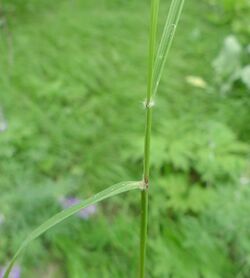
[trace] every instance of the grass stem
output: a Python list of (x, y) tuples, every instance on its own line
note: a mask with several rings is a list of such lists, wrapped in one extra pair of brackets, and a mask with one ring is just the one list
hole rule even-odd
[(149, 44), (148, 72), (148, 77), (147, 92), (145, 104), (146, 112), (146, 125), (145, 129), (144, 152), (144, 167), (143, 174), (144, 188), (141, 193), (141, 222), (140, 245), (140, 260), (139, 277), (144, 278), (145, 276), (146, 255), (147, 237), (148, 208), (148, 188), (149, 184), (150, 162), (150, 155), (151, 137), (152, 115), (152, 108), (153, 80), (153, 76), (155, 59), (156, 47), (157, 21), (158, 17), (159, 5), (159, 0), (151, 0), (151, 17), (150, 21)]
[(146, 264), (147, 237), (148, 223), (148, 207), (150, 168), (151, 131), (152, 123), (152, 111), (154, 100), (167, 58), (175, 34), (176, 28), (180, 18), (181, 13), (185, 0), (172, 0), (169, 12), (160, 42), (158, 50), (156, 52), (156, 45), (157, 29), (159, 5), (160, 0), (151, 0), (151, 16), (150, 20), (149, 43), (148, 66), (148, 76), (147, 91), (145, 103), (146, 113), (146, 121), (144, 145), (144, 158), (143, 181), (144, 185), (141, 194), (141, 221), (140, 244), (140, 278), (145, 278), (146, 272), (145, 268)]

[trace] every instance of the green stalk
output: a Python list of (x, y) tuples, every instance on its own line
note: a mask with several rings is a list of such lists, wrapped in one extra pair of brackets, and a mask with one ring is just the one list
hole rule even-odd
[(148, 195), (150, 171), (150, 156), (151, 138), (152, 116), (152, 108), (154, 104), (154, 100), (167, 58), (175, 34), (176, 28), (178, 24), (185, 0), (172, 0), (170, 8), (160, 42), (158, 51), (156, 53), (156, 41), (158, 17), (159, 5), (160, 0), (151, 0), (151, 15), (150, 24), (149, 41), (148, 74), (147, 93), (145, 102), (146, 116), (146, 123), (144, 145), (144, 158), (143, 181), (143, 188), (141, 194), (141, 220), (140, 243), (140, 261), (139, 278), (145, 278), (146, 253), (147, 241), (148, 211)]
[(152, 101), (153, 89), (153, 76), (155, 59), (156, 47), (157, 21), (158, 17), (159, 5), (159, 0), (151, 0), (151, 13), (149, 39), (148, 77), (147, 92), (145, 104), (146, 112), (146, 125), (145, 129), (144, 150), (144, 162), (143, 177), (144, 187), (141, 193), (141, 221), (140, 244), (140, 260), (139, 277), (144, 278), (145, 276), (146, 255), (147, 237), (148, 208), (148, 188), (149, 184), (150, 162), (150, 155), (151, 137), (152, 115), (153, 99)]
[(171, 6), (164, 30), (160, 41), (160, 45), (156, 56), (156, 42), (157, 26), (159, 6), (159, 0), (151, 0), (151, 17), (150, 24), (148, 70), (148, 77), (147, 92), (145, 104), (146, 114), (146, 122), (144, 148), (144, 159), (143, 182), (123, 182), (112, 186), (104, 190), (80, 203), (61, 212), (53, 216), (32, 232), (30, 234), (24, 241), (11, 260), (4, 274), (3, 278), (8, 278), (12, 268), (21, 252), (34, 240), (50, 229), (84, 208), (92, 204), (95, 204), (103, 200), (128, 191), (136, 189), (141, 189), (141, 221), (140, 254), (140, 259), (139, 278), (145, 278), (146, 253), (147, 237), (148, 207), (148, 195), (150, 166), (150, 155), (152, 116), (153, 98), (157, 91), (158, 86), (169, 51), (172, 43), (176, 28), (180, 18), (182, 8), (185, 0), (172, 0)]

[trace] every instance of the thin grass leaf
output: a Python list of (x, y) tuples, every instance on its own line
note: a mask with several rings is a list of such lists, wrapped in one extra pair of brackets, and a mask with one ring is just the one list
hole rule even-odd
[(185, 0), (172, 0), (169, 12), (167, 17), (162, 36), (160, 42), (155, 61), (154, 72), (153, 76), (154, 81), (153, 90), (153, 98), (156, 95), (160, 81), (168, 55), (169, 51), (171, 47), (176, 30), (178, 24)]
[(64, 220), (68, 218), (86, 207), (97, 203), (103, 200), (122, 193), (136, 189), (142, 189), (142, 182), (134, 181), (130, 181), (126, 182), (122, 182), (114, 185), (102, 191), (80, 203), (69, 208), (53, 216), (37, 228), (32, 232), (30, 234), (22, 244), (13, 257), (9, 264), (3, 277), (4, 278), (8, 278), (13, 266), (19, 255), (27, 245), (44, 233)]
[(146, 101), (148, 105), (151, 100), (151, 97), (153, 93), (154, 70), (155, 61), (156, 53), (156, 38), (158, 22), (159, 6), (160, 1), (158, 0), (153, 0), (151, 3), (151, 15), (149, 35), (150, 39), (149, 40), (149, 48), (148, 67), (148, 77), (147, 92)]

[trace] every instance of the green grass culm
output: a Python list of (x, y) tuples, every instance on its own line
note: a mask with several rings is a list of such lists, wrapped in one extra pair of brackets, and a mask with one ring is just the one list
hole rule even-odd
[(184, 2), (183, 0), (173, 0), (168, 14), (163, 33), (161, 38), (158, 52), (156, 52), (156, 46), (159, 8), (160, 0), (151, 0), (151, 13), (149, 37), (148, 71), (148, 78), (147, 91), (145, 103), (146, 115), (146, 123), (144, 145), (144, 163), (143, 176), (144, 188), (141, 193), (141, 221), (140, 244), (140, 254), (139, 277), (144, 278), (146, 271), (146, 261), (147, 239), (148, 211), (148, 197), (149, 191), (150, 169), (151, 136), (152, 122), (152, 113), (154, 105), (154, 97), (156, 94), (157, 90), (169, 50), (171, 46), (175, 32), (183, 6)]
[[(185, 1), (184, 11), (178, 24), (183, 1), (160, 1), (157, 20), (157, 6), (149, 7), (157, 2), (134, 0), (21, 0), (6, 1), (0, 3), (0, 237), (0, 278), (17, 249), (26, 251), (18, 254), (9, 278), (18, 273), (21, 278), (125, 278), (129, 277), (176, 278), (250, 278), (250, 238), (249, 234), (250, 190), (250, 136), (249, 113), (250, 109), (249, 76), (250, 1), (218, 0)], [(150, 59), (149, 26), (156, 29), (154, 52)], [(146, 119), (150, 124), (150, 135), (145, 143)], [(150, 13), (154, 16), (156, 26), (152, 27)], [(147, 102), (148, 86), (153, 96)], [(150, 170), (144, 178), (142, 167)], [(144, 146), (150, 146), (145, 156)], [(150, 111), (152, 122), (147, 119)]]
[(45, 222), (32, 232), (29, 235), (18, 250), (10, 262), (4, 274), (3, 278), (8, 278), (12, 268), (20, 253), (34, 240), (50, 229), (63, 221), (87, 206), (95, 204), (103, 200), (122, 193), (136, 189), (141, 189), (141, 221), (140, 244), (139, 275), (140, 278), (146, 277), (146, 260), (147, 238), (148, 212), (148, 201), (150, 173), (151, 132), (152, 122), (152, 112), (154, 105), (154, 97), (156, 93), (167, 57), (171, 45), (184, 3), (184, 0), (173, 0), (169, 12), (157, 52), (157, 34), (159, 7), (160, 0), (151, 0), (151, 13), (149, 37), (148, 71), (148, 77), (146, 99), (144, 103), (146, 114), (145, 134), (144, 143), (144, 153), (143, 180), (136, 182), (122, 182), (116, 185), (112, 186), (81, 203), (73, 206), (55, 215)]

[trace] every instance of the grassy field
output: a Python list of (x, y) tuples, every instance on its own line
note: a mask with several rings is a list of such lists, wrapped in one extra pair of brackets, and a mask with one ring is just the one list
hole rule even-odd
[[(121, 180), (140, 179), (142, 165), (144, 120), (143, 102), (146, 88), (149, 1), (98, 0), (16, 1), (4, 1), (0, 7), (0, 127), (6, 125), (0, 133), (0, 267), (5, 265), (10, 257), (30, 230), (62, 208), (61, 201), (66, 195), (83, 199), (102, 189)], [(235, 4), (231, 1), (201, 1), (187, 0), (170, 57), (157, 98), (154, 116), (152, 166), (153, 181), (151, 189), (148, 260), (148, 277), (161, 278), (250, 278), (250, 187), (249, 145), (250, 141), (250, 79), (247, 67), (250, 63), (249, 27), (250, 9), (248, 2), (240, 1)], [(85, 277), (136, 277), (139, 240), (139, 195), (132, 192), (103, 203), (97, 207), (97, 212), (87, 219), (82, 219), (76, 216), (60, 225), (32, 244), (21, 260), (22, 277), (80, 278)], [(161, 27), (169, 5), (169, 1), (161, 1)]]

